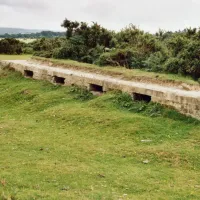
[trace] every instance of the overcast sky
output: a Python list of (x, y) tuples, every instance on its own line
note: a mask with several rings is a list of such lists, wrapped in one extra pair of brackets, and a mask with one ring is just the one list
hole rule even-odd
[(65, 18), (72, 20), (83, 21), (89, 22), (94, 21), (99, 23), (109, 29), (119, 30), (131, 23), (147, 31), (154, 32), (160, 28), (166, 30), (174, 30), (183, 29), (186, 27), (200, 27), (200, 0), (0, 0), (0, 27), (13, 27), (37, 29), (61, 30), (60, 25)]

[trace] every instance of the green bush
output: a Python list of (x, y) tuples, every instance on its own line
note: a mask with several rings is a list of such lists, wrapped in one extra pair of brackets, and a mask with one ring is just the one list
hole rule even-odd
[(133, 52), (129, 49), (117, 49), (117, 50), (110, 52), (102, 53), (97, 62), (100, 66), (108, 65), (113, 66), (122, 66), (127, 68), (131, 68), (132, 64)]
[(52, 38), (50, 39), (46, 38), (42, 38), (37, 40), (32, 44), (32, 45), (34, 53), (35, 56), (39, 56), (47, 58), (51, 58), (52, 57), (55, 50), (56, 49), (61, 48), (63, 41), (65, 41), (65, 39), (61, 38)]
[(198, 41), (191, 41), (190, 43), (186, 45), (182, 52), (179, 54), (179, 58), (183, 59), (184, 61), (184, 74), (189, 75), (190, 75), (195, 79), (196, 79), (200, 78), (200, 42)]
[(0, 54), (21, 54), (23, 53), (22, 49), (23, 45), (23, 43), (22, 43), (18, 40), (10, 38), (8, 38), (0, 40)]
[(29, 47), (25, 47), (24, 49), (23, 47), (23, 53), (26, 54), (33, 54), (34, 53), (33, 48)]
[[(148, 71), (163, 72), (178, 74), (189, 75), (197, 80), (200, 76), (200, 29), (186, 29), (182, 31), (174, 32), (165, 32), (160, 30), (158, 33), (154, 34), (146, 33), (133, 25), (129, 26), (117, 33), (108, 30), (95, 23), (94, 22), (91, 26), (84, 22), (75, 22), (65, 19), (62, 25), (66, 30), (66, 34), (67, 38), (58, 38), (48, 39), (42, 38), (27, 47), (33, 48), (36, 55), (48, 58), (52, 56), (59, 59), (70, 59), (82, 62), (93, 63), (103, 66), (109, 65), (112, 66), (120, 66), (128, 68), (140, 68)], [(3, 41), (4, 48), (0, 48), (1, 49), (8, 49), (8, 41)], [(31, 52), (31, 49), (24, 47), (24, 52)]]
[(35, 51), (34, 56), (38, 56), (46, 58), (51, 58), (53, 54), (53, 52), (49, 51), (38, 51), (40, 52), (36, 52)]
[(57, 48), (53, 50), (53, 55), (52, 53), (53, 58), (60, 59), (62, 59), (69, 58), (69, 54), (70, 50), (69, 48), (61, 47), (62, 48)]
[(103, 52), (104, 54), (104, 46), (97, 45), (95, 48), (89, 49), (87, 55), (81, 58), (82, 61), (84, 62), (91, 63), (95, 63), (98, 59)]
[(164, 70), (163, 68), (163, 64), (166, 59), (166, 58), (161, 52), (157, 52), (155, 53), (150, 55), (148, 59), (144, 61), (145, 64), (145, 68), (149, 69), (149, 71), (160, 72)]
[[(100, 65), (101, 66), (111, 65), (112, 58), (111, 57), (111, 53), (110, 52), (106, 52), (106, 53), (101, 54), (99, 58), (96, 62), (96, 64)], [(112, 63), (112, 66), (116, 66), (119, 64), (117, 63)]]
[(177, 74), (179, 73), (183, 73), (184, 61), (183, 59), (178, 59), (180, 58), (172, 57), (174, 58), (170, 58), (165, 62), (164, 67), (164, 71), (171, 73)]

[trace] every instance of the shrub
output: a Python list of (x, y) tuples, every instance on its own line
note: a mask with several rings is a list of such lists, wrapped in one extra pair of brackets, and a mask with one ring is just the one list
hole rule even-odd
[(83, 44), (82, 46), (80, 39), (79, 41), (77, 37), (70, 40), (66, 40), (64, 44), (59, 48), (55, 48), (53, 52), (53, 57), (59, 59), (70, 59), (80, 61), (82, 61), (82, 57), (86, 56), (87, 54), (87, 49)]
[(62, 38), (54, 38), (50, 39), (44, 38), (40, 38), (42, 39), (36, 40), (37, 41), (33, 42), (32, 46), (33, 46), (34, 55), (43, 57), (47, 58), (51, 58), (55, 49), (61, 48), (62, 42), (66, 40)]
[[(97, 59), (96, 64), (100, 65), (101, 66), (111, 65), (111, 62), (114, 62), (112, 61), (111, 54), (110, 52), (105, 52), (107, 53), (103, 53), (102, 56), (101, 54), (98, 60)], [(118, 64), (119, 63), (114, 63), (116, 64), (113, 63), (113, 67), (114, 66), (117, 66)]]
[(181, 35), (174, 34), (167, 42), (167, 46), (171, 51), (173, 57), (179, 56), (178, 55), (181, 51), (182, 53), (182, 51), (188, 43), (189, 42), (187, 38), (186, 38)]
[(165, 62), (164, 67), (164, 71), (171, 73), (175, 73), (176, 74), (180, 73), (184, 73), (183, 70), (184, 64), (184, 60), (182, 59), (178, 59), (180, 58), (172, 57), (174, 58), (170, 58)]
[(161, 52), (157, 52), (155, 53), (150, 55), (150, 56), (145, 62), (144, 60), (145, 66), (145, 67), (149, 69), (150, 71), (159, 72), (163, 71), (164, 70), (163, 68), (163, 64), (166, 59), (166, 55), (165, 57)]
[(193, 41), (186, 45), (184, 50), (179, 54), (179, 58), (184, 59), (184, 72), (186, 75), (190, 75), (195, 79), (196, 79), (200, 78), (200, 42), (198, 41)]
[(19, 41), (15, 39), (9, 38), (5, 39), (0, 40), (0, 54), (22, 54), (23, 52), (22, 50), (23, 44)]
[(94, 60), (94, 59), (91, 55), (87, 55), (82, 57), (81, 58), (82, 63), (83, 62), (92, 64)]
[(33, 54), (33, 48), (29, 47), (25, 47), (24, 49), (23, 47), (23, 53), (26, 54)]
[(95, 48), (89, 49), (87, 55), (81, 58), (82, 61), (84, 62), (91, 63), (95, 63), (98, 59), (103, 52), (104, 54), (104, 46), (97, 45)]
[(53, 52), (49, 51), (38, 51), (40, 52), (36, 52), (35, 51), (34, 56), (38, 56), (46, 58), (51, 58), (53, 54)]
[[(175, 74), (179, 73), (185, 75), (189, 75), (196, 79), (200, 78), (200, 29), (188, 29), (176, 32), (167, 32), (161, 31), (155, 34), (146, 33), (135, 26), (131, 25), (117, 33), (108, 30), (95, 23), (94, 22), (91, 26), (84, 22), (75, 22), (65, 19), (62, 25), (66, 30), (66, 34), (67, 38), (60, 38), (48, 39), (42, 38), (31, 44), (34, 50), (36, 55), (48, 58), (52, 56), (55, 58), (68, 59), (89, 63), (94, 63), (103, 66), (107, 65), (114, 66), (122, 66), (128, 68), (142, 68), (150, 71), (175, 73)], [(8, 49), (8, 41), (4, 41), (3, 45), (4, 45), (3, 49)], [(32, 52), (28, 48), (23, 51), (26, 52)], [(104, 52), (107, 48), (110, 52)]]
[(127, 68), (131, 68), (132, 64), (133, 52), (129, 49), (118, 49), (116, 50), (111, 52), (103, 53), (99, 58), (97, 62), (100, 66), (108, 65), (115, 66), (123, 66)]

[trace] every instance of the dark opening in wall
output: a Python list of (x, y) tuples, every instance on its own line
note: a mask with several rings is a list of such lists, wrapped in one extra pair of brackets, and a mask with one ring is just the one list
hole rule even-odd
[(143, 101), (149, 103), (151, 100), (151, 96), (137, 93), (133, 93), (133, 97), (134, 101)]
[(93, 92), (96, 92), (103, 93), (103, 86), (98, 85), (94, 84), (90, 84), (89, 86), (89, 90)]
[(53, 82), (59, 84), (64, 85), (65, 83), (65, 78), (61, 77), (54, 76)]
[(33, 71), (28, 70), (24, 70), (24, 75), (25, 77), (29, 77), (32, 78), (33, 76)]

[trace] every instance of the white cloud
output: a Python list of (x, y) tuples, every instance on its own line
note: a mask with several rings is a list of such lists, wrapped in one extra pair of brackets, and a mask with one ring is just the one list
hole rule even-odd
[(48, 1), (46, 0), (40, 0), (42, 1), (38, 0), (0, 0), (0, 5), (2, 5), (13, 8), (13, 9), (24, 8), (31, 9), (29, 8), (34, 9), (45, 9), (46, 6), (48, 6)]
[(51, 29), (56, 30), (60, 29), (60, 25), (65, 17), (74, 20), (91, 22), (92, 21), (96, 21), (110, 29), (118, 30), (126, 26), (131, 23), (140, 27), (148, 31), (155, 31), (160, 28), (168, 30), (174, 30), (183, 29), (187, 26), (198, 27), (200, 15), (199, 11), (200, 7), (200, 0), (122, 0), (67, 0), (0, 0), (0, 11), (1, 15), (0, 22), (0, 26), (20, 27), (29, 28)]

